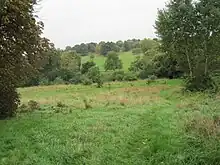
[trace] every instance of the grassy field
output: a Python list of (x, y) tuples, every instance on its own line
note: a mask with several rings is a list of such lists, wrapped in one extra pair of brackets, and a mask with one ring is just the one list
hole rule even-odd
[[(130, 68), (131, 61), (132, 63), (135, 59), (135, 55), (132, 54), (132, 52), (121, 52), (120, 51), (119, 56), (123, 63), (123, 69), (126, 71), (128, 71), (129, 66)], [(105, 64), (106, 57), (105, 57), (101, 55), (95, 55), (95, 57), (94, 61), (99, 67), (101, 71), (105, 71), (104, 66), (104, 62)], [(82, 58), (82, 63), (84, 63), (90, 59), (90, 56), (86, 56)]]
[(128, 82), (118, 82), (107, 84), (101, 89), (91, 86), (71, 85), (67, 86), (63, 85), (55, 86), (35, 87), (19, 89), (23, 104), (27, 104), (29, 100), (36, 100), (40, 105), (41, 109), (24, 113), (20, 113), (14, 118), (10, 120), (0, 121), (0, 165), (56, 165), (144, 165), (219, 165), (220, 159), (220, 103), (219, 96), (211, 96), (199, 93), (193, 94), (181, 92), (181, 80), (159, 80), (150, 85), (146, 85), (146, 81)]

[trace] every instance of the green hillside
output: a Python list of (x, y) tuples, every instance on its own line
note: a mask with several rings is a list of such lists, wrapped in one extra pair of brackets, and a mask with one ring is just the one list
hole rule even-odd
[[(131, 62), (135, 60), (135, 55), (132, 54), (132, 52), (120, 52), (119, 54), (121, 61), (122, 59), (123, 65), (123, 69), (126, 71), (128, 71), (128, 69), (130, 66)], [(99, 67), (101, 71), (104, 71), (104, 65), (106, 57), (101, 55), (95, 55), (95, 59), (94, 60), (95, 62)], [(90, 59), (90, 56), (84, 56), (82, 59), (82, 63), (84, 63)]]

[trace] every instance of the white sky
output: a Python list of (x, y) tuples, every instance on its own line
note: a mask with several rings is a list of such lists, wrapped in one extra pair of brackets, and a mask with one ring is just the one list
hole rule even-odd
[(125, 40), (134, 38), (141, 39), (150, 37), (154, 37), (154, 30), (153, 26), (155, 22), (156, 17), (158, 8), (163, 8), (167, 0), (42, 0), (39, 9), (39, 13), (40, 19), (44, 22), (45, 26), (44, 35), (48, 38), (54, 43), (55, 43), (56, 47), (63, 48), (68, 45), (72, 46), (84, 42), (84, 43), (91, 42), (110, 41)]

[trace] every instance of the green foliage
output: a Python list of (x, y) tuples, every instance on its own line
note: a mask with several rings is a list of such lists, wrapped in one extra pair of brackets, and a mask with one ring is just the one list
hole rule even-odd
[(57, 103), (57, 107), (62, 108), (68, 107), (61, 101), (60, 101), (58, 102)]
[(135, 60), (131, 63), (129, 70), (130, 71), (134, 72), (138, 72), (144, 69), (144, 62), (142, 57), (141, 56), (137, 56)]
[(31, 111), (38, 110), (40, 107), (39, 103), (37, 101), (31, 100), (28, 102), (28, 107), (29, 111)]
[(135, 55), (137, 55), (142, 53), (142, 49), (140, 48), (134, 48), (133, 50), (132, 48), (132, 53)]
[(92, 61), (89, 61), (87, 62), (83, 64), (82, 63), (81, 73), (83, 74), (88, 73), (88, 71), (93, 67), (97, 65)]
[(77, 84), (81, 83), (81, 76), (82, 76), (80, 72), (76, 72), (75, 74), (74, 72), (70, 80), (69, 79), (69, 83), (73, 84)]
[(159, 47), (159, 43), (157, 41), (150, 39), (145, 39), (141, 41), (141, 49), (144, 54), (145, 54), (149, 53), (147, 52), (153, 49), (154, 50), (158, 48)]
[(138, 80), (138, 78), (136, 74), (136, 73), (129, 72), (127, 73), (126, 73), (123, 80), (126, 81), (134, 81)]
[(61, 62), (60, 60), (61, 65), (61, 69), (68, 70), (66, 71), (75, 72), (80, 71), (81, 63), (81, 57), (77, 54), (74, 52), (69, 52), (67, 53), (63, 53), (61, 56)]
[(211, 76), (203, 75), (198, 75), (198, 76), (190, 78), (191, 77), (186, 78), (185, 82), (185, 86), (186, 90), (192, 91), (196, 92), (194, 91), (199, 91), (204, 92), (208, 90), (209, 91), (215, 93), (218, 91), (218, 86)]
[(48, 79), (46, 78), (41, 78), (39, 84), (39, 85), (43, 86), (46, 85), (50, 85), (50, 83)]
[[(201, 83), (194, 84), (194, 77), (197, 81), (202, 74), (206, 77), (211, 74), (216, 68), (217, 64), (219, 64), (219, 47), (220, 41), (219, 37), (220, 25), (220, 1), (216, 0), (209, 1), (205, 0), (197, 1), (191, 1), (193, 0), (185, 1), (181, 0), (179, 1), (171, 0), (166, 9), (159, 10), (158, 15), (158, 19), (156, 22), (156, 28), (158, 35), (161, 39), (162, 47), (164, 51), (169, 53), (177, 61), (179, 66), (181, 70), (187, 73), (189, 81), (187, 81), (186, 87), (190, 86), (188, 83), (192, 82), (192, 87), (195, 87), (195, 90), (200, 89)], [(204, 87), (209, 87), (206, 85), (205, 83)], [(206, 83), (207, 79), (203, 82)]]
[(101, 76), (101, 74), (99, 68), (100, 67), (94, 66), (93, 67), (89, 69), (88, 73), (85, 75), (91, 80), (92, 80), (93, 83), (97, 83), (97, 84), (99, 88), (102, 87), (103, 82)]
[(92, 80), (87, 77), (87, 75), (82, 75), (81, 78), (81, 83), (84, 85), (90, 85), (94, 82)]
[(125, 76), (125, 72), (123, 71), (117, 71), (113, 72), (111, 80), (114, 81), (123, 81)]
[(65, 82), (61, 77), (57, 77), (53, 82), (53, 84), (59, 85), (60, 84), (65, 84)]
[(122, 62), (119, 57), (117, 53), (115, 52), (109, 52), (107, 56), (107, 58), (104, 65), (106, 71), (111, 70), (122, 69), (123, 66), (121, 65), (123, 65)]
[(106, 56), (109, 52), (114, 51), (115, 52), (119, 52), (120, 50), (119, 46), (118, 48), (117, 45), (115, 43), (111, 42), (105, 42), (107, 43), (104, 42), (100, 44), (100, 54)]
[(30, 75), (31, 72), (37, 68), (40, 60), (40, 56), (42, 51), (48, 49), (48, 40), (44, 38), (41, 38), (43, 23), (41, 22), (37, 22), (34, 12), (34, 6), (36, 3), (36, 1), (24, 0), (26, 1), (15, 0), (11, 1), (5, 0), (1, 0), (0, 9), (0, 94), (0, 118), (12, 117), (15, 112), (19, 102), (18, 95), (16, 91), (16, 87)]

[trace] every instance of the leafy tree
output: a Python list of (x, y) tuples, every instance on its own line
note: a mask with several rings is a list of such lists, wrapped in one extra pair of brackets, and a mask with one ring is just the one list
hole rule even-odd
[(142, 52), (146, 54), (147, 52), (153, 49), (154, 50), (158, 48), (159, 44), (159, 43), (151, 39), (145, 39), (143, 40), (142, 40), (140, 45), (141, 45)]
[(124, 41), (124, 51), (126, 51), (126, 52), (131, 50), (132, 48), (132, 42), (128, 40), (129, 41)]
[(119, 52), (120, 50), (120, 49), (115, 43), (111, 42), (105, 42), (107, 43), (102, 43), (100, 46), (100, 54), (105, 56), (109, 53), (108, 52), (112, 51)]
[(142, 49), (140, 48), (134, 48), (132, 51), (133, 54), (136, 55), (141, 54), (142, 53)]
[[(174, 56), (182, 70), (188, 74), (187, 84), (194, 84), (195, 89), (199, 91), (199, 86), (202, 86), (201, 90), (203, 91), (206, 88), (216, 88), (211, 84), (215, 83), (208, 83), (208, 81), (214, 81), (210, 78), (210, 74), (216, 69), (211, 66), (215, 66), (219, 61), (218, 56), (219, 58), (220, 30), (220, 0), (202, 0), (198, 1), (186, 0), (171, 0), (166, 9), (159, 10), (158, 15), (158, 19), (156, 22), (156, 28), (158, 36), (161, 40), (162, 46), (165, 51)], [(198, 78), (200, 79), (198, 82)], [(190, 90), (192, 89), (190, 86)]]
[(89, 43), (87, 44), (88, 46), (88, 52), (93, 53), (95, 53), (96, 49), (96, 45), (98, 44), (94, 43)]
[(81, 73), (83, 74), (88, 73), (88, 71), (93, 67), (97, 65), (92, 61), (89, 61), (87, 62), (83, 64), (82, 63)]
[(80, 71), (81, 65), (81, 58), (77, 53), (73, 52), (68, 52), (70, 53), (65, 53), (61, 55), (61, 59), (60, 63), (61, 67), (60, 76), (63, 80), (68, 81), (72, 78), (73, 78), (75, 74), (76, 74)]
[(65, 51), (72, 51), (72, 47), (70, 46), (66, 46)]
[(116, 42), (117, 47), (121, 50), (119, 51), (123, 51), (124, 43), (124, 42), (120, 40)]
[(60, 64), (61, 62), (61, 68), (64, 69), (75, 72), (76, 71), (80, 71), (81, 63), (81, 58), (77, 53), (73, 52), (68, 52), (70, 53), (64, 53), (61, 55), (61, 59)]
[(22, 0), (24, 1), (16, 0), (11, 1), (7, 0), (1, 0), (0, 9), (0, 118), (11, 117), (14, 113), (19, 103), (19, 98), (16, 89), (17, 85), (30, 73), (37, 68), (39, 63), (41, 51), (46, 49), (48, 46), (48, 40), (41, 38), (41, 35), (43, 26), (42, 22), (37, 22), (35, 18), (34, 7), (37, 1), (29, 0)]
[(93, 83), (97, 83), (97, 87), (100, 87), (98, 88), (102, 87), (103, 83), (103, 82), (101, 78), (101, 71), (100, 73), (99, 67), (95, 66), (91, 67), (86, 75), (90, 80), (92, 80)]
[(88, 54), (89, 50), (89, 46), (86, 44), (83, 43), (79, 45), (75, 45), (73, 48), (73, 51), (74, 49), (77, 53), (82, 55), (83, 56), (89, 55)]
[(122, 69), (122, 62), (119, 57), (117, 53), (115, 52), (109, 52), (107, 56), (107, 58), (104, 65), (106, 71), (111, 70)]
[(134, 72), (138, 72), (144, 69), (144, 63), (143, 58), (140, 57), (142, 56), (137, 56), (135, 60), (131, 63), (129, 70), (130, 71)]

